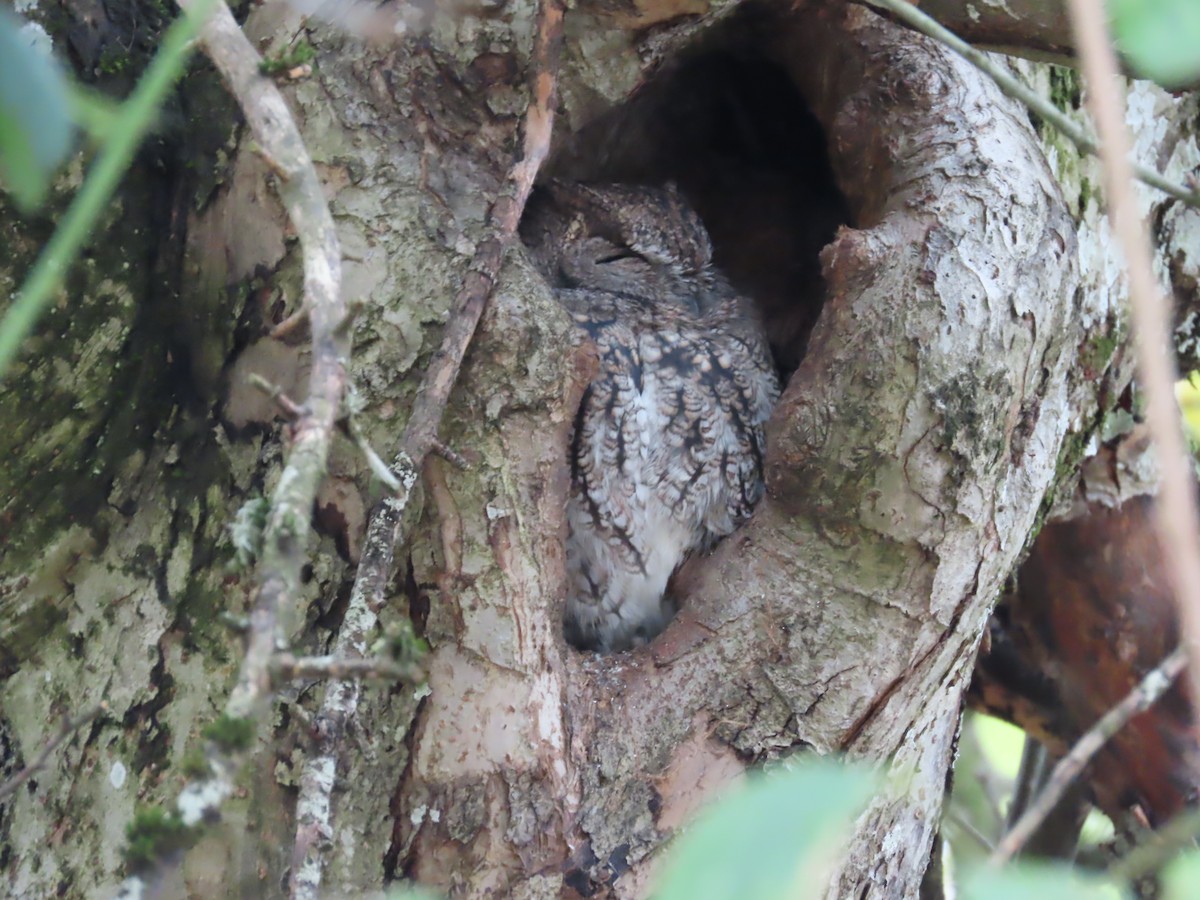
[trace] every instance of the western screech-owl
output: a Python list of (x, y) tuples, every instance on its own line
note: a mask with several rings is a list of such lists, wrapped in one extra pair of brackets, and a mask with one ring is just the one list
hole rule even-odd
[(778, 395), (777, 378), (757, 311), (711, 265), (711, 246), (702, 222), (674, 188), (551, 183), (534, 195), (521, 232), (533, 256), (572, 318), (599, 348), (599, 372), (586, 390), (577, 414), (569, 452), (571, 487), (568, 509), (566, 636), (575, 646), (607, 652), (627, 649), (654, 638), (674, 613), (673, 601), (666, 595), (669, 578), (690, 554), (707, 549), (746, 519), (762, 493), (763, 426)]

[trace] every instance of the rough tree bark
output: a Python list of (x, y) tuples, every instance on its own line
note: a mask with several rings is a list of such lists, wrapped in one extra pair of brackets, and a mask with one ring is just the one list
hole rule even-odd
[[(573, 177), (673, 177), (695, 192), (731, 269), (739, 269), (740, 178), (704, 177), (648, 124), (653, 114), (710, 117), (714, 84), (677, 78), (676, 53), (773, 67), (820, 122), (849, 224), (819, 256), (828, 298), (769, 430), (768, 497), (750, 523), (682, 575), (683, 614), (651, 648), (610, 659), (577, 654), (562, 642), (564, 449), (588, 356), (519, 247), (511, 251), (441, 432), (470, 468), (430, 460), (387, 619), (412, 616), (431, 644), (428, 688), (368, 688), (342, 757), (326, 886), (340, 895), (405, 875), (463, 896), (541, 897), (600, 890), (622, 897), (646, 896), (661, 846), (702, 803), (753, 763), (797, 750), (842, 751), (913, 773), (861, 817), (829, 897), (914, 897), (930, 856), (973, 655), (991, 605), (1058, 485), (1069, 482), (1104, 409), (1128, 377), (1116, 263), (1109, 254), (1091, 170), (958, 58), (855, 5), (813, 1), (782, 10), (659, 3), (609, 9), (585, 4), (568, 15), (556, 172)], [(188, 752), (231, 684), (239, 647), (221, 614), (244, 612), (249, 578), (232, 569), (228, 524), (244, 501), (271, 489), (284, 437), (271, 404), (244, 383), (256, 371), (301, 400), (306, 351), (263, 335), (297, 304), (300, 267), (261, 162), (211, 76), (187, 84), (173, 123), (186, 170), (156, 187), (144, 166), (0, 398), (5, 433), (0, 601), (4, 675), (0, 748), (6, 772), (26, 764), (58, 727), (57, 716), (105, 700), (110, 708), (6, 803), (0, 835), (9, 888), (20, 896), (96, 895), (117, 882), (124, 824), (138, 802), (170, 797)], [(514, 0), (455, 13), (409, 11), (408, 36), (370, 44), (317, 27), (318, 70), (287, 88), (339, 222), (348, 298), (363, 299), (352, 364), (369, 440), (387, 456), (514, 148), (525, 92), (533, 4)], [(182, 888), (197, 896), (282, 894), (295, 830), (286, 824), (313, 691), (300, 684), (284, 690), (254, 777), (184, 864)], [(321, 650), (341, 617), (373, 485), (349, 442), (338, 448), (317, 511), (305, 620), (291, 629), (298, 650)], [(1130, 114), (1161, 119), (1138, 154), (1167, 168), (1195, 166), (1194, 104), (1139, 85)], [(1155, 208), (1174, 285), (1195, 290), (1195, 214), (1166, 203)], [(299, 28), (286, 5), (256, 6), (245, 24), (251, 37), (277, 49)], [(12, 224), (3, 270), (6, 286), (18, 283), (49, 223)], [(70, 45), (80, 63), (98, 70), (105, 29), (83, 15)], [(1074, 80), (1025, 67), (1067, 106)], [(740, 274), (788, 262), (769, 253)]]

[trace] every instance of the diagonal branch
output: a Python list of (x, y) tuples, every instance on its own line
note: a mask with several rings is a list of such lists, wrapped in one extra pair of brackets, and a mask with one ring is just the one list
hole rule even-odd
[(109, 710), (107, 704), (102, 702), (85, 712), (74, 717), (63, 716), (59, 731), (47, 742), (34, 760), (10, 778), (0, 785), (0, 803), (12, 795), (25, 782), (44, 767), (55, 750), (78, 730)]
[(1014, 857), (1039, 827), (1073, 782), (1104, 744), (1134, 717), (1150, 708), (1173, 683), (1187, 665), (1187, 654), (1179, 647), (1154, 669), (1119, 703), (1102, 716), (1080, 739), (1053, 769), (1042, 791), (997, 845), (990, 858), (992, 865), (1002, 865)]
[[(376, 624), (394, 569), (395, 549), (402, 539), (402, 518), (426, 455), (444, 450), (436, 437), (454, 384), (500, 270), (506, 248), (511, 244), (540, 166), (548, 154), (556, 99), (557, 73), (561, 51), (563, 7), (560, 0), (540, 0), (530, 69), (532, 73), (531, 96), (525, 119), (523, 153), (507, 174), (511, 193), (498, 197), (491, 210), (487, 229), (492, 233), (480, 243), (452, 307), (441, 347), (433, 357), (417, 395), (401, 442), (394, 469), (402, 484), (395, 494), (384, 499), (372, 511), (358, 571), (342, 626), (335, 641), (333, 653), (337, 658), (348, 661), (366, 654), (366, 638)], [(327, 852), (333, 832), (332, 797), (341, 738), (356, 714), (361, 687), (356, 681), (333, 681), (327, 683), (319, 714), (318, 748), (305, 762), (300, 781), (291, 897), (306, 900), (319, 896)]]
[[(220, 721), (207, 733), (205, 777), (192, 777), (179, 796), (175, 816), (185, 829), (212, 817), (234, 789), (234, 784), (272, 692), (272, 657), (281, 638), (280, 620), (286, 621), (298, 592), (313, 504), (325, 472), (328, 453), (346, 385), (346, 367), (350, 349), (349, 329), (343, 327), (347, 311), (341, 297), (341, 255), (335, 228), (318, 176), (285, 100), (273, 82), (259, 73), (260, 58), (223, 2), (218, 2), (200, 34), (204, 48), (240, 105), (252, 135), (277, 176), (279, 195), (295, 228), (303, 254), (304, 305), (311, 327), (313, 357), (308, 397), (292, 427), (292, 445), (271, 502), (257, 576), (258, 588), (249, 619), (247, 645), (237, 680)], [(156, 862), (163, 867), (179, 862), (179, 854), (160, 853)], [(200, 0), (178, 0), (185, 11), (190, 11)]]
[[(966, 42), (935, 20), (905, 0), (866, 0), (870, 5), (890, 12), (907, 25), (952, 49), (981, 71), (988, 75), (1005, 94), (1023, 104), (1049, 123), (1071, 141), (1082, 152), (1092, 156), (1101, 155), (1097, 139), (1048, 101), (1022, 83), (1003, 67), (990, 58), (987, 54)], [(1138, 179), (1172, 197), (1194, 207), (1200, 207), (1200, 193), (1192, 188), (1174, 183), (1157, 172), (1137, 163), (1132, 163), (1132, 169)]]

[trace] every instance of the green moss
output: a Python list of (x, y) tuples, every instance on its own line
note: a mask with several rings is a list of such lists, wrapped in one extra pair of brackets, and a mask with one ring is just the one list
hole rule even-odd
[(198, 780), (209, 777), (212, 773), (207, 759), (201, 751), (193, 749), (187, 752), (179, 764), (180, 771), (189, 778)]
[(1078, 471), (1087, 454), (1093, 433), (1092, 427), (1088, 427), (1079, 432), (1067, 434), (1056, 460), (1054, 479), (1044, 495), (1025, 543), (1026, 550), (1031, 546), (1043, 527), (1047, 518), (1056, 504), (1061, 491), (1065, 488), (1073, 489)]
[(70, 646), (70, 636), (64, 625), (68, 615), (66, 610), (55, 604), (51, 598), (43, 597), (20, 615), (12, 620), (6, 628), (6, 639), (0, 642), (0, 671), (15, 667), (24, 661), (51, 636), (66, 640)]
[(234, 549), (233, 565), (236, 571), (248, 571), (261, 555), (262, 551), (264, 534), (270, 509), (269, 500), (260, 496), (255, 496), (246, 501), (237, 512), (229, 530)]
[(254, 737), (255, 731), (255, 725), (252, 719), (232, 717), (224, 714), (204, 728), (202, 733), (205, 738), (212, 741), (222, 749), (229, 752), (240, 751), (248, 749)]
[(168, 854), (190, 847), (198, 839), (201, 829), (187, 827), (177, 812), (168, 811), (158, 805), (139, 810), (126, 828), (127, 845), (125, 852), (126, 865), (132, 872), (151, 866)]
[(100, 74), (109, 76), (124, 73), (134, 65), (134, 60), (128, 55), (123, 50), (119, 45), (109, 44), (101, 52), (97, 67)]
[(1081, 356), (1081, 360), (1087, 371), (1097, 376), (1107, 370), (1110, 362), (1121, 342), (1121, 337), (1116, 328), (1109, 328), (1102, 332), (1093, 333), (1089, 339), (1088, 344)]
[(1079, 181), (1078, 214), (1081, 215), (1085, 212), (1090, 202), (1095, 198), (1099, 204), (1099, 196), (1097, 191), (1091, 180), (1086, 178), (1080, 177)]
[(373, 648), (373, 653), (380, 656), (388, 656), (401, 665), (416, 664), (422, 661), (429, 651), (429, 644), (416, 634), (411, 621), (404, 618), (388, 628)]
[(1003, 394), (1005, 387), (1005, 376), (997, 371), (983, 380), (973, 371), (951, 379), (938, 387), (931, 396), (931, 404), (942, 419), (942, 438), (944, 446), (952, 452), (968, 457), (974, 457), (984, 454), (994, 454), (1003, 448), (999, 446), (984, 446), (984, 442), (989, 436), (989, 429), (984, 426), (995, 416), (992, 410), (979, 408), (979, 403)]
[[(201, 66), (184, 80), (184, 88), (163, 113), (163, 127), (146, 143), (131, 174), (66, 279), (58, 304), (49, 309), (22, 349), (20, 360), (0, 387), (0, 492), (7, 500), (8, 524), (0, 573), (27, 570), (54, 536), (72, 522), (95, 523), (103, 519), (104, 505), (114, 478), (137, 452), (152, 445), (156, 432), (175, 433), (176, 408), (206, 409), (213, 397), (212, 379), (198, 384), (197, 369), (220, 371), (232, 342), (235, 305), (245, 299), (217, 290), (198, 299), (195, 286), (201, 279), (183, 277), (177, 254), (185, 244), (170, 229), (175, 205), (163, 201), (182, 192), (183, 208), (200, 207), (210, 192), (237, 118), (236, 107), (212, 71)], [(177, 15), (174, 6), (158, 0), (135, 0), (121, 26), (132, 29), (80, 61), (85, 80), (99, 79), (99, 89), (123, 96), (159, 44), (159, 31)], [(0, 272), (17, 273), (29, 270), (72, 196), (86, 160), (75, 159), (55, 186), (51, 200), (37, 217), (17, 217), (0, 193), (0, 217), (8, 229), (0, 246)], [(199, 362), (192, 346), (206, 348), (211, 344), (217, 349)], [(197, 415), (196, 428), (203, 432), (206, 419)], [(192, 460), (220, 455), (193, 453)], [(184, 174), (184, 160), (192, 164), (191, 174)]]
[(296, 45), (278, 54), (262, 59), (259, 64), (259, 72), (265, 75), (273, 75), (287, 71), (310, 62), (315, 58), (316, 52), (312, 44), (306, 39), (301, 39)]
[(1069, 113), (1078, 110), (1082, 104), (1082, 79), (1080, 73), (1072, 68), (1050, 64), (1049, 69), (1050, 93), (1049, 99), (1059, 109)]
[(190, 578), (179, 600), (177, 611), (179, 616), (178, 621), (186, 637), (187, 643), (213, 660), (228, 661), (229, 651), (227, 640), (228, 626), (223, 622), (222, 614), (226, 612), (227, 599), (223, 589), (209, 584), (202, 575)]

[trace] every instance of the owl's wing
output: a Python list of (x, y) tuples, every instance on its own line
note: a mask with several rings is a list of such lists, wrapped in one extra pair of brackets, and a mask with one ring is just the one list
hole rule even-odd
[(645, 413), (642, 400), (643, 367), (632, 331), (618, 319), (610, 321), (590, 319), (579, 323), (595, 342), (600, 356), (598, 373), (587, 388), (576, 417), (570, 453), (575, 509), (572, 526), (575, 531), (586, 530), (612, 550), (626, 568), (645, 570), (645, 548), (639, 533), (638, 523), (645, 506), (644, 464), (645, 450)]

